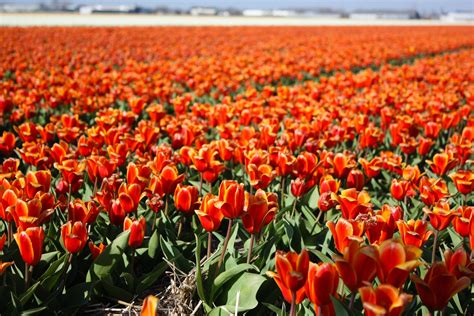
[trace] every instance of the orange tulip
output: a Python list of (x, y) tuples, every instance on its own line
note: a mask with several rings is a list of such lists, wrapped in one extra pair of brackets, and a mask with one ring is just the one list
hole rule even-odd
[(469, 278), (464, 276), (465, 277), (458, 278), (450, 272), (444, 262), (435, 262), (430, 268), (423, 279), (422, 279), (416, 275), (412, 275), (411, 279), (415, 284), (419, 296), (424, 305), (432, 312), (439, 310), (443, 310), (447, 305), (450, 299), (459, 292), (468, 287), (471, 282)]
[(472, 206), (461, 206), (457, 209), (456, 214), (459, 216), (454, 217), (452, 224), (456, 232), (463, 237), (468, 237), (469, 235), (469, 231), (470, 227), (469, 226), (472, 221), (472, 219), (474, 216), (474, 207)]
[(419, 248), (412, 246), (404, 246), (399, 240), (387, 240), (382, 242), (378, 248), (379, 260), (378, 277), (381, 283), (386, 283), (400, 289), (403, 286), (411, 271), (420, 265), (422, 263), (418, 260), (421, 256), (422, 252)]
[(45, 193), (49, 192), (50, 188), (51, 180), (51, 172), (49, 171), (40, 170), (35, 172), (29, 172), (26, 177), (26, 183), (25, 187), (27, 196), (30, 200), (35, 196), (37, 192), (41, 192)]
[(382, 162), (380, 158), (381, 157), (374, 157), (370, 162), (362, 158), (359, 159), (359, 162), (362, 166), (364, 170), (365, 174), (369, 179), (377, 177), (380, 174), (382, 166)]
[(419, 142), (418, 151), (419, 155), (423, 156), (427, 155), (430, 151), (433, 145), (434, 145), (434, 141), (433, 140), (428, 138), (421, 137), (419, 138)]
[(258, 234), (262, 229), (265, 226), (272, 221), (275, 215), (278, 210), (278, 197), (275, 193), (265, 192), (259, 189), (255, 195), (246, 194), (246, 199), (245, 211), (243, 212), (242, 219), (244, 227), (250, 234)]
[(410, 183), (408, 181), (402, 180), (392, 179), (390, 190), (392, 197), (400, 201), (404, 199), (406, 195), (409, 188)]
[(123, 228), (124, 231), (129, 230), (130, 232), (129, 239), (128, 243), (130, 247), (135, 248), (139, 247), (142, 243), (145, 235), (146, 226), (146, 222), (144, 217), (142, 216), (137, 220), (133, 220), (128, 217), (126, 217), (124, 221)]
[(99, 245), (95, 245), (92, 241), (89, 241), (88, 245), (93, 259), (94, 260), (104, 251), (106, 247), (103, 243), (99, 243)]
[(458, 161), (457, 159), (453, 157), (453, 153), (450, 151), (446, 151), (448, 152), (444, 152), (436, 154), (435, 154), (432, 161), (428, 160), (426, 161), (431, 168), (433, 172), (439, 176), (443, 175), (448, 171), (452, 169), (457, 165)]
[(346, 178), (349, 172), (356, 164), (350, 157), (342, 153), (337, 153), (332, 160), (333, 172), (334, 176), (340, 179), (342, 179)]
[(364, 222), (355, 220), (347, 220), (341, 217), (335, 225), (332, 221), (327, 222), (326, 225), (330, 230), (333, 236), (334, 241), (336, 249), (342, 254), (343, 254), (346, 247), (354, 240), (361, 242), (362, 240), (362, 235), (364, 231)]
[(233, 219), (240, 217), (244, 210), (245, 198), (245, 192), (243, 184), (239, 184), (237, 181), (229, 180), (225, 180), (220, 184), (219, 191), (219, 199), (222, 203), (217, 206), (221, 208), (222, 212), (226, 218)]
[(180, 184), (184, 178), (184, 174), (179, 175), (177, 168), (173, 165), (166, 165), (162, 170), (159, 177), (159, 182), (161, 190), (160, 190), (162, 194), (173, 194), (179, 182)]
[(16, 140), (16, 138), (14, 134), (6, 131), (4, 131), (2, 137), (0, 137), (0, 153), (1, 153), (6, 156), (10, 156), (13, 152), (15, 148)]
[(20, 228), (17, 233), (14, 234), (14, 237), (19, 248), (21, 256), (26, 264), (34, 266), (40, 261), (43, 249), (43, 243), (45, 235), (42, 227), (31, 227), (24, 230)]
[(62, 238), (64, 246), (69, 253), (74, 254), (79, 252), (83, 249), (86, 244), (88, 237), (87, 229), (85, 224), (80, 221), (73, 222), (69, 221), (62, 226), (61, 233)]
[(362, 190), (365, 184), (365, 181), (363, 173), (360, 170), (356, 169), (352, 169), (349, 173), (346, 180), (346, 187), (349, 188), (354, 188), (359, 191)]
[(449, 202), (440, 200), (433, 208), (433, 211), (425, 208), (424, 212), (428, 214), (430, 219), (430, 223), (435, 230), (441, 231), (447, 228), (453, 219), (457, 215), (456, 211), (450, 209)]
[(428, 206), (434, 205), (435, 203), (449, 195), (446, 183), (441, 178), (437, 179), (422, 177), (420, 180), (419, 187), (420, 197), (424, 204)]
[(299, 254), (292, 252), (284, 253), (280, 251), (277, 252), (276, 257), (276, 273), (270, 271), (266, 273), (275, 280), (281, 291), (285, 300), (290, 303), (294, 300), (297, 305), (305, 298), (305, 289), (304, 287), (307, 279), (309, 266), (309, 256), (306, 250), (304, 250)]
[(118, 198), (123, 209), (128, 213), (136, 211), (142, 197), (142, 193), (140, 185), (136, 184), (127, 184), (123, 182), (120, 186), (118, 190)]
[(264, 164), (259, 165), (253, 164), (249, 164), (246, 168), (247, 173), (250, 179), (250, 184), (256, 189), (266, 189), (273, 179), (275, 173), (270, 165)]
[(4, 262), (0, 261), (0, 276), (1, 276), (5, 273), (6, 269), (14, 264), (13, 260), (12, 262)]
[(470, 170), (458, 170), (457, 172), (453, 173), (452, 172), (449, 176), (453, 181), (459, 193), (466, 195), (471, 193), (474, 189), (474, 173)]
[(94, 223), (100, 211), (96, 204), (96, 202), (92, 201), (85, 202), (79, 199), (76, 199), (70, 203), (69, 210), (69, 217), (72, 222), (80, 221), (86, 224), (86, 223), (90, 224)]
[(183, 186), (179, 183), (175, 190), (174, 195), (174, 200), (176, 209), (187, 214), (193, 213), (195, 209), (199, 207), (198, 201), (199, 193), (197, 188), (193, 186)]
[(381, 284), (375, 289), (371, 286), (360, 287), (359, 292), (366, 316), (401, 316), (405, 307), (412, 300), (412, 296), (401, 292), (399, 289), (389, 284)]
[(362, 246), (359, 241), (351, 241), (344, 251), (343, 257), (335, 257), (335, 264), (340, 276), (345, 284), (353, 294), (366, 282), (371, 283), (374, 279), (376, 277), (378, 264), (377, 251), (374, 246)]
[(37, 197), (26, 202), (18, 198), (15, 208), (11, 208), (11, 213), (15, 221), (16, 226), (22, 229), (26, 229), (30, 227), (38, 226), (46, 222), (54, 211), (55, 203), (53, 195), (49, 193), (45, 193)]
[(406, 222), (402, 220), (397, 221), (397, 225), (402, 239), (405, 245), (411, 245), (416, 247), (421, 248), (433, 233), (432, 231), (428, 230), (428, 222), (419, 219), (415, 220), (411, 219)]
[(338, 209), (339, 207), (342, 212), (342, 216), (347, 219), (354, 219), (360, 214), (365, 214), (370, 210), (371, 206), (370, 201), (370, 197), (366, 191), (358, 192), (355, 188), (351, 188), (342, 191), (340, 195), (336, 195), (335, 193), (332, 193), (331, 197), (339, 203)]
[(152, 295), (148, 295), (143, 302), (140, 316), (156, 316), (158, 315), (157, 310), (159, 299)]
[(308, 275), (305, 287), (305, 291), (308, 298), (314, 305), (316, 315), (335, 315), (335, 313), (331, 297), (337, 295), (337, 290), (339, 282), (339, 276), (337, 270), (333, 264), (327, 263), (319, 263), (321, 264), (310, 263), (308, 271)]
[(204, 196), (199, 209), (195, 211), (204, 229), (209, 232), (215, 231), (219, 228), (224, 216), (220, 208), (216, 207), (220, 200), (215, 196), (211, 194), (208, 194)]
[(396, 229), (396, 221), (400, 219), (403, 215), (403, 212), (400, 206), (392, 207), (386, 204), (378, 211), (366, 221), (366, 234), (368, 239), (371, 244), (379, 244), (384, 241), (392, 237)]

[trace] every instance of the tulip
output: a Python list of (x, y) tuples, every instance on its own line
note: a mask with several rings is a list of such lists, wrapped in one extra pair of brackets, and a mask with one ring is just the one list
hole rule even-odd
[(464, 248), (460, 247), (454, 252), (450, 249), (446, 250), (443, 255), (446, 266), (451, 274), (455, 275), (458, 279), (464, 276), (469, 277), (471, 280), (474, 279), (474, 261), (469, 257)]
[(392, 179), (390, 190), (390, 192), (392, 196), (393, 197), (399, 201), (403, 200), (405, 197), (409, 188), (409, 184), (411, 184), (407, 181), (403, 180)]
[(343, 254), (346, 247), (354, 240), (361, 242), (362, 238), (361, 237), (364, 231), (364, 221), (347, 220), (341, 217), (335, 225), (332, 221), (327, 222), (326, 226), (329, 228), (333, 236), (334, 241), (336, 249), (342, 254)]
[(41, 225), (49, 219), (51, 215), (54, 211), (55, 203), (53, 195), (49, 193), (44, 193), (26, 202), (18, 198), (15, 208), (11, 208), (11, 213), (15, 221), (16, 226), (24, 230), (30, 227), (35, 227)]
[(330, 296), (336, 296), (339, 282), (339, 276), (337, 270), (333, 264), (327, 263), (319, 263), (321, 264), (310, 263), (308, 271), (308, 275), (305, 287), (305, 291), (308, 298), (314, 305), (316, 315), (335, 315), (335, 313), (332, 301)]
[(150, 296), (147, 296), (143, 302), (143, 303), (140, 315), (143, 316), (156, 316), (158, 315), (157, 310), (159, 299), (152, 295), (148, 295)]
[(251, 262), (250, 261), (255, 235), (261, 232), (262, 228), (270, 223), (278, 210), (278, 198), (275, 193), (265, 192), (259, 189), (255, 195), (246, 194), (246, 203), (245, 210), (242, 216), (242, 219), (244, 227), (251, 235), (249, 250), (247, 258), (247, 263)]
[(118, 196), (120, 204), (126, 213), (128, 213), (136, 211), (142, 197), (142, 191), (140, 185), (136, 184), (127, 184), (123, 182), (120, 186), (118, 190)]
[(40, 170), (35, 172), (29, 172), (26, 177), (26, 183), (25, 187), (28, 198), (33, 199), (37, 192), (41, 192), (45, 193), (49, 192), (50, 188), (51, 180), (51, 172), (49, 171)]
[(418, 260), (421, 256), (422, 252), (420, 249), (413, 246), (404, 246), (399, 240), (386, 240), (378, 247), (379, 259), (379, 265), (377, 274), (381, 283), (389, 284), (397, 288), (401, 288), (403, 286), (411, 271), (420, 265), (422, 263)]
[(0, 276), (1, 276), (5, 273), (6, 269), (14, 264), (13, 260), (12, 262), (4, 262), (0, 261)]
[(459, 193), (466, 195), (470, 194), (474, 189), (474, 173), (470, 170), (458, 170), (457, 172), (453, 173), (452, 172), (449, 176), (453, 181)]
[(434, 262), (430, 268), (423, 279), (422, 279), (416, 275), (412, 275), (411, 279), (414, 283), (422, 302), (432, 313), (437, 310), (441, 311), (446, 307), (450, 299), (459, 292), (466, 288), (470, 285), (471, 281), (469, 278), (464, 276), (460, 278), (458, 278), (450, 272), (444, 262)]
[(434, 142), (432, 139), (420, 137), (419, 139), (419, 143), (418, 150), (419, 155), (423, 156), (427, 155), (430, 151), (434, 143)]
[(61, 234), (64, 246), (70, 254), (74, 254), (79, 252), (83, 249), (87, 242), (88, 236), (86, 225), (79, 221), (73, 222), (69, 221), (61, 227)]
[(463, 237), (468, 237), (469, 235), (469, 231), (470, 227), (469, 226), (472, 221), (473, 216), (474, 212), (474, 207), (472, 206), (461, 206), (457, 209), (456, 214), (459, 216), (454, 217), (452, 224), (456, 232)]
[(309, 262), (309, 256), (307, 251), (303, 250), (300, 254), (293, 252), (283, 253), (278, 251), (276, 255), (276, 273), (270, 271), (266, 273), (275, 280), (281, 291), (285, 300), (291, 304), (290, 316), (296, 315), (296, 304), (299, 304), (305, 297), (305, 284), (308, 276)]
[(334, 172), (333, 171), (334, 176), (340, 179), (346, 178), (349, 172), (356, 164), (352, 159), (346, 155), (342, 153), (337, 153), (332, 160), (332, 164)]
[(359, 162), (362, 166), (364, 170), (365, 174), (369, 179), (377, 177), (380, 174), (382, 166), (382, 162), (380, 158), (381, 157), (374, 157), (370, 162), (362, 158), (359, 159)]
[(386, 204), (381, 208), (383, 209), (378, 211), (366, 221), (366, 235), (368, 239), (371, 244), (379, 244), (387, 239), (391, 239), (395, 231), (396, 227), (396, 221), (402, 217), (402, 210), (400, 206), (392, 207)]
[(142, 215), (138, 220), (133, 220), (127, 217), (125, 219), (123, 225), (123, 230), (126, 231), (130, 231), (129, 239), (128, 243), (130, 247), (135, 248), (139, 247), (142, 243), (145, 235), (146, 225), (145, 219)]
[(210, 194), (205, 195), (202, 201), (199, 209), (195, 211), (204, 229), (208, 232), (208, 236), (207, 257), (209, 258), (211, 254), (212, 238), (212, 232), (218, 230), (224, 217), (221, 209), (216, 205), (220, 203), (218, 198), (209, 193)]
[(331, 209), (336, 206), (337, 202), (333, 199), (332, 198), (331, 194), (333, 193), (329, 191), (328, 192), (324, 192), (319, 196), (318, 203), (318, 209), (319, 207), (320, 211), (325, 212)]
[(335, 193), (332, 193), (332, 198), (337, 201), (342, 212), (342, 216), (346, 219), (354, 219), (360, 214), (364, 214), (369, 211), (371, 206), (370, 201), (370, 197), (366, 191), (357, 192), (357, 190), (353, 188), (342, 191), (340, 195), (336, 195)]
[(238, 182), (231, 180), (223, 180), (219, 188), (219, 200), (222, 202), (220, 206), (225, 217), (231, 219), (235, 219), (241, 216), (244, 209), (245, 199), (245, 192), (243, 184), (239, 184)]
[(411, 219), (406, 222), (402, 220), (397, 221), (397, 226), (399, 230), (402, 240), (405, 245), (411, 245), (416, 247), (421, 248), (433, 233), (432, 231), (428, 230), (428, 223), (425, 221), (417, 219), (418, 220)]
[(70, 203), (69, 210), (70, 220), (73, 222), (80, 221), (86, 224), (86, 223), (90, 224), (94, 223), (100, 211), (95, 202), (91, 201), (85, 202), (79, 199), (77, 199)]
[(401, 292), (399, 289), (389, 284), (381, 284), (375, 289), (371, 286), (360, 287), (359, 292), (366, 316), (377, 316), (381, 315), (392, 316), (401, 316), (405, 307), (412, 300), (412, 296)]
[(359, 241), (351, 241), (344, 251), (343, 257), (335, 257), (335, 264), (340, 276), (345, 284), (353, 294), (366, 282), (372, 283), (377, 274), (378, 261), (376, 248), (372, 246), (362, 246)]
[(440, 201), (433, 207), (433, 211), (425, 208), (424, 212), (428, 214), (430, 219), (430, 223), (437, 231), (441, 231), (447, 228), (453, 219), (453, 218), (457, 216), (456, 211), (450, 209), (450, 204), (446, 201)]
[(436, 175), (441, 176), (445, 174), (448, 171), (452, 169), (457, 165), (458, 161), (457, 159), (453, 157), (453, 153), (450, 151), (446, 152), (435, 154), (432, 161), (428, 160), (426, 161), (432, 170)]
[(346, 183), (347, 188), (354, 188), (358, 191), (362, 190), (365, 184), (365, 181), (363, 173), (360, 170), (356, 169), (352, 169), (347, 176)]
[(90, 240), (88, 244), (93, 260), (94, 260), (105, 250), (106, 246), (102, 243), (98, 244), (100, 245), (96, 245), (91, 241)]
[(421, 177), (419, 187), (420, 197), (423, 203), (428, 206), (432, 206), (441, 199), (448, 197), (449, 195), (446, 183), (441, 178), (437, 179), (428, 178), (426, 177)]
[(187, 214), (192, 213), (199, 206), (198, 201), (198, 197), (199, 193), (197, 188), (193, 186), (183, 186), (180, 184), (178, 184), (175, 190), (174, 195), (174, 200), (176, 209)]
[(45, 235), (42, 227), (31, 227), (24, 230), (19, 228), (18, 232), (14, 234), (14, 238), (17, 244), (20, 251), (22, 258), (25, 263), (25, 287), (28, 288), (29, 284), (30, 275), (30, 271), (29, 267), (38, 264), (41, 258), (43, 249), (43, 243)]

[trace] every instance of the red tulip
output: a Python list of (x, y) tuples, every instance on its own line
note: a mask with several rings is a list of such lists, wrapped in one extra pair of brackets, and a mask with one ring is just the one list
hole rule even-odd
[(402, 220), (397, 221), (397, 225), (400, 232), (401, 237), (405, 245), (411, 245), (416, 247), (421, 248), (433, 233), (432, 231), (428, 230), (428, 223), (425, 221), (417, 219), (416, 221), (413, 219), (411, 219), (406, 222)]
[(329, 228), (333, 236), (334, 241), (336, 249), (342, 254), (347, 246), (354, 240), (361, 242), (362, 238), (361, 237), (364, 231), (364, 221), (347, 220), (341, 217), (335, 225), (332, 221), (327, 222), (326, 226)]
[(435, 262), (430, 268), (423, 279), (422, 279), (416, 275), (412, 275), (411, 278), (415, 285), (421, 300), (431, 312), (438, 310), (443, 310), (447, 305), (450, 299), (459, 292), (468, 287), (472, 281), (467, 277), (458, 278), (450, 272), (444, 262)]
[(456, 210), (456, 214), (459, 216), (454, 217), (452, 224), (456, 232), (463, 237), (468, 237), (469, 235), (470, 223), (473, 222), (474, 212), (474, 207), (472, 206), (461, 206)]
[(433, 210), (425, 209), (423, 210), (429, 215), (430, 223), (436, 230), (441, 231), (447, 228), (453, 219), (457, 215), (455, 211), (450, 209), (449, 203), (445, 201), (439, 201), (433, 208)]
[(127, 217), (126, 217), (124, 221), (123, 228), (124, 231), (129, 230), (130, 232), (129, 239), (128, 243), (130, 247), (135, 248), (139, 247), (142, 243), (145, 235), (146, 225), (145, 219), (142, 215), (138, 220), (133, 220)]
[(401, 292), (399, 289), (388, 284), (381, 284), (375, 289), (371, 286), (360, 287), (359, 292), (366, 316), (371, 316), (401, 316), (405, 307), (412, 300), (412, 296)]
[(406, 195), (409, 188), (410, 183), (408, 181), (402, 180), (392, 179), (390, 190), (392, 197), (400, 201), (404, 199)]
[(179, 183), (175, 190), (174, 195), (174, 200), (176, 209), (187, 214), (193, 213), (195, 209), (199, 207), (198, 201), (199, 195), (198, 189), (193, 186), (183, 186)]
[(307, 279), (309, 266), (309, 256), (306, 250), (304, 250), (299, 254), (292, 252), (285, 253), (278, 251), (276, 255), (276, 273), (272, 272), (266, 272), (269, 276), (273, 277), (282, 292), (285, 300), (290, 303), (294, 300), (297, 305), (305, 298), (305, 289), (304, 287)]
[(26, 264), (34, 266), (40, 261), (43, 249), (43, 243), (45, 235), (42, 227), (31, 227), (24, 230), (20, 228), (17, 233), (14, 234), (14, 237), (19, 248), (21, 256)]
[(452, 172), (449, 176), (453, 181), (459, 193), (466, 195), (470, 194), (474, 189), (474, 173), (470, 170), (458, 170), (457, 172), (453, 173)]
[(360, 170), (356, 169), (352, 169), (349, 173), (346, 180), (346, 184), (347, 188), (354, 188), (358, 191), (362, 190), (365, 184), (365, 181), (363, 173)]
[(265, 192), (259, 189), (255, 195), (246, 194), (246, 202), (245, 211), (243, 212), (242, 219), (244, 227), (250, 234), (259, 234), (263, 227), (270, 223), (273, 219), (275, 215), (278, 210), (278, 198), (275, 193)]
[(86, 244), (88, 237), (87, 229), (85, 224), (80, 221), (73, 222), (69, 221), (61, 227), (61, 234), (64, 246), (69, 253), (74, 254), (79, 252), (83, 249)]
[(148, 295), (143, 302), (141, 311), (140, 315), (143, 316), (156, 316), (158, 315), (157, 311), (158, 303), (159, 302), (158, 298), (152, 295)]
[(104, 251), (106, 247), (103, 243), (99, 243), (99, 245), (95, 245), (92, 241), (89, 241), (88, 245), (93, 259), (94, 260)]
[(454, 253), (451, 249), (447, 249), (444, 253), (444, 259), (446, 266), (451, 274), (455, 275), (458, 279), (464, 276), (469, 277), (471, 280), (474, 279), (474, 263), (473, 259), (469, 257), (463, 247), (457, 249)]
[(433, 160), (433, 161), (428, 160), (426, 161), (433, 171), (433, 172), (439, 176), (443, 175), (448, 171), (452, 169), (457, 165), (458, 161), (453, 155), (452, 151), (449, 151), (440, 153), (434, 155)]
[(215, 231), (219, 228), (222, 221), (224, 217), (220, 208), (215, 205), (219, 203), (219, 199), (211, 194), (208, 194), (204, 196), (199, 209), (195, 211), (204, 229), (209, 232)]
[(240, 217), (244, 210), (245, 198), (245, 192), (243, 184), (239, 184), (238, 182), (231, 180), (223, 180), (219, 188), (219, 199), (222, 203), (217, 207), (221, 208), (222, 212), (226, 218), (233, 219)]
[(308, 276), (305, 287), (306, 295), (313, 304), (317, 315), (335, 315), (333, 304), (330, 296), (336, 296), (339, 282), (339, 276), (337, 270), (333, 264), (327, 263), (319, 263), (321, 264), (310, 263), (308, 271)]
[(342, 216), (347, 219), (354, 219), (360, 214), (365, 214), (370, 210), (371, 206), (370, 201), (370, 197), (366, 191), (357, 192), (357, 190), (353, 188), (342, 191), (340, 195), (336, 195), (335, 193), (332, 193), (332, 198), (338, 202), (339, 204), (338, 208), (340, 208), (342, 212)]

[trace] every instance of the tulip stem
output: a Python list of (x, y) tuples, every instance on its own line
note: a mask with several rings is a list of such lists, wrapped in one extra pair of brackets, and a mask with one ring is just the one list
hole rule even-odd
[(97, 186), (98, 178), (96, 175), (94, 183), (93, 193), (92, 197), (94, 197), (96, 195), (97, 191)]
[(29, 265), (25, 262), (25, 271), (24, 275), (25, 281), (25, 291), (29, 288), (30, 280), (30, 269)]
[(281, 185), (281, 203), (280, 201), (281, 208), (284, 208), (285, 207), (284, 203), (285, 205), (285, 178), (286, 177), (282, 176)]
[(179, 239), (181, 236), (182, 231), (185, 220), (185, 217), (183, 216), (181, 216), (178, 226), (177, 238)]
[(225, 236), (224, 244), (223, 246), (221, 255), (217, 266), (216, 273), (218, 273), (223, 262), (228, 244), (230, 238), (233, 221), (233, 219), (229, 219), (229, 220), (226, 237)]
[(135, 248), (132, 248), (131, 259), (130, 263), (131, 271), (132, 275), (135, 275), (134, 269), (135, 253)]
[(200, 174), (200, 184), (199, 191), (199, 195), (202, 196), (203, 179), (203, 176), (201, 172)]
[(290, 316), (296, 316), (296, 292), (293, 291), (292, 294), (292, 300), (290, 310)]
[(295, 216), (296, 208), (296, 206), (298, 198), (296, 196), (293, 204), (292, 213), (293, 214), (291, 214), (293, 218)]
[(320, 210), (318, 215), (312, 228), (310, 233), (310, 237), (312, 235), (316, 227), (318, 226), (320, 218), (321, 218), (323, 212)]
[(68, 220), (70, 220), (70, 211), (69, 213), (71, 198), (72, 190), (72, 186), (73, 185), (69, 184), (69, 189), (67, 203), (67, 212)]
[(432, 252), (432, 263), (431, 261), (432, 265), (435, 261), (436, 253), (437, 242), (438, 236), (439, 231), (437, 230), (435, 230), (434, 237), (433, 247)]
[(153, 234), (154, 230), (155, 230), (157, 217), (157, 212), (154, 212), (153, 220), (152, 223), (151, 234)]
[(61, 294), (64, 289), (66, 284), (66, 280), (67, 272), (68, 269), (71, 264), (73, 256), (73, 253), (69, 253), (68, 259), (66, 263), (63, 271), (62, 280), (60, 285), (59, 288), (61, 292)]
[(350, 298), (349, 309), (351, 312), (353, 309), (353, 307), (355, 299), (355, 293), (352, 293)]
[(208, 232), (207, 250), (207, 258), (209, 259), (211, 255), (212, 239), (212, 233), (210, 232)]
[(254, 246), (255, 236), (254, 234), (251, 234), (250, 243), (248, 251), (247, 260), (247, 264), (249, 264), (251, 259), (253, 246)]

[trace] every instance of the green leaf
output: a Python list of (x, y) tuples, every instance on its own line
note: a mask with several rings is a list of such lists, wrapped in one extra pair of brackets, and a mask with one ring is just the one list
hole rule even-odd
[(256, 270), (257, 268), (251, 264), (243, 263), (244, 264), (239, 264), (219, 274), (217, 278), (214, 279), (213, 286), (211, 292), (211, 302), (215, 294), (225, 283), (239, 274), (247, 270)]
[(55, 288), (59, 281), (65, 276), (65, 272), (63, 271), (66, 267), (67, 262), (68, 258), (68, 254), (63, 254), (58, 260), (54, 261), (38, 280), (40, 281), (42, 286), (50, 292)]
[(30, 300), (34, 293), (36, 289), (40, 284), (40, 282), (36, 282), (35, 284), (30, 287), (27, 291), (20, 296), (20, 302), (23, 307), (29, 300)]
[(203, 284), (203, 278), (201, 266), (201, 260), (200, 256), (201, 250), (201, 240), (195, 233), (196, 245), (195, 257), (196, 259), (196, 283), (198, 295), (201, 300), (203, 303), (204, 308), (208, 313), (211, 309), (207, 303), (207, 301)]
[(285, 316), (286, 314), (285, 310), (281, 309), (283, 308), (278, 308), (278, 307), (269, 303), (263, 303), (263, 305), (269, 309), (276, 315), (281, 316)]
[(172, 245), (161, 236), (160, 237), (160, 245), (163, 253), (166, 259), (171, 262), (176, 264), (176, 267), (185, 272), (189, 272), (193, 267), (193, 263), (184, 257), (182, 253), (180, 252), (178, 248)]
[(88, 281), (96, 279), (104, 279), (110, 276), (110, 274), (114, 268), (117, 263), (122, 260), (122, 255), (128, 244), (129, 231), (124, 231), (110, 244), (106, 248), (95, 260), (91, 266), (89, 270), (88, 277)]
[(36, 315), (40, 312), (46, 309), (47, 308), (46, 306), (42, 306), (42, 307), (35, 308), (24, 311), (23, 310), (21, 314), (22, 316), (31, 315)]
[(349, 313), (345, 306), (337, 299), (332, 296), (331, 295), (331, 299), (332, 301), (334, 306), (335, 314), (339, 316), (349, 316)]
[(219, 296), (218, 300), (224, 302), (225, 305), (221, 306), (232, 312), (233, 312), (237, 309), (238, 312), (248, 311), (254, 308), (258, 305), (257, 294), (258, 291), (263, 282), (266, 280), (263, 276), (256, 274), (245, 272), (237, 279), (232, 284), (230, 288)]
[(149, 257), (153, 259), (156, 256), (159, 245), (159, 236), (158, 229), (156, 229), (150, 238), (148, 245), (148, 253)]
[(146, 274), (140, 278), (138, 287), (137, 288), (136, 293), (140, 293), (144, 291), (156, 282), (161, 275), (166, 271), (167, 267), (168, 267), (166, 262), (162, 262), (155, 266), (155, 267), (151, 272)]

